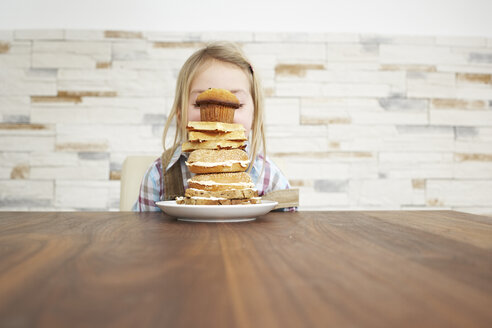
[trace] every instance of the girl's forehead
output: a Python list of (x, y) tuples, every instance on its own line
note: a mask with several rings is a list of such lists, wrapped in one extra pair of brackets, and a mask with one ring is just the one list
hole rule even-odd
[(243, 69), (234, 64), (215, 60), (209, 60), (202, 64), (197, 71), (191, 83), (190, 88), (191, 92), (202, 90), (203, 91), (209, 88), (219, 88), (226, 89), (232, 92), (246, 91), (250, 89), (250, 81)]
[(200, 63), (197, 70), (197, 74), (207, 70), (217, 68), (224, 70), (224, 69), (235, 70), (243, 70), (239, 66), (233, 63), (219, 60), (213, 58), (209, 58)]

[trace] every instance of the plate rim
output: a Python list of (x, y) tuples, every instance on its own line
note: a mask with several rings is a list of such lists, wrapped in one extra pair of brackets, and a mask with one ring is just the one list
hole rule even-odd
[[(163, 214), (178, 218), (188, 218), (198, 222), (197, 220), (207, 220), (205, 222), (216, 222), (220, 219), (224, 222), (234, 222), (235, 219), (244, 218), (251, 218), (265, 215), (274, 209), (278, 202), (267, 200), (259, 204), (218, 205), (194, 205), (176, 204), (175, 200), (155, 202), (158, 207), (159, 207)], [(245, 211), (241, 211), (243, 208), (247, 213), (244, 213)]]
[(260, 207), (266, 205), (270, 206), (270, 205), (274, 204), (274, 206), (278, 205), (278, 201), (266, 200), (261, 200), (262, 203), (256, 204), (247, 204), (225, 205), (195, 205), (181, 204), (177, 204), (175, 200), (170, 200), (166, 201), (159, 201), (154, 203), (158, 206), (159, 204), (167, 206), (175, 207), (196, 208), (203, 208), (216, 209), (223, 208), (228, 209), (235, 208), (256, 207)]

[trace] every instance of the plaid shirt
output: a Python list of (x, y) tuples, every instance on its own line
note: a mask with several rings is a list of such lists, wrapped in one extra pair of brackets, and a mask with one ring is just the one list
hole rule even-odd
[[(142, 181), (138, 198), (132, 209), (132, 210), (141, 212), (146, 211), (160, 211), (160, 208), (155, 205), (155, 203), (162, 200), (164, 196), (164, 181), (162, 171), (162, 163), (161, 158), (157, 158), (149, 168), (145, 174)], [(290, 184), (286, 178), (275, 164), (266, 157), (265, 168), (260, 176), (263, 163), (263, 158), (260, 154), (256, 159), (250, 173), (253, 182), (260, 196), (275, 190), (290, 189)], [(188, 181), (193, 175), (186, 166), (185, 162), (188, 157), (189, 153), (181, 153), (180, 146), (174, 154), (166, 170), (170, 169), (175, 162), (179, 160), (182, 172), (184, 189), (188, 188)], [(284, 211), (294, 211), (298, 208), (285, 208)]]

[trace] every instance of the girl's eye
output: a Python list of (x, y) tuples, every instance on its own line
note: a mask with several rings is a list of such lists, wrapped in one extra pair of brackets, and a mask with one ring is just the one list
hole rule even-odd
[[(200, 108), (200, 105), (199, 107), (197, 103), (194, 103), (192, 106), (195, 108)], [(242, 108), (244, 105), (245, 104), (239, 104), (239, 108)]]
[[(199, 105), (195, 103), (192, 105), (194, 108), (199, 108)], [(241, 104), (240, 103), (239, 108), (241, 108), (245, 105), (243, 104)]]

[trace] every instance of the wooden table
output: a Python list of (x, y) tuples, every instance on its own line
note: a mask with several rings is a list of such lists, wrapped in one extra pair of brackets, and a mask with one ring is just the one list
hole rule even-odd
[(484, 327), (492, 327), (492, 218), (449, 211), (379, 211), (375, 212), (325, 212), (271, 213), (253, 222), (241, 223), (189, 223), (177, 221), (160, 213), (76, 212), (41, 213), (37, 212), (0, 213), (0, 327), (74, 327), (78, 326), (151, 327)]

